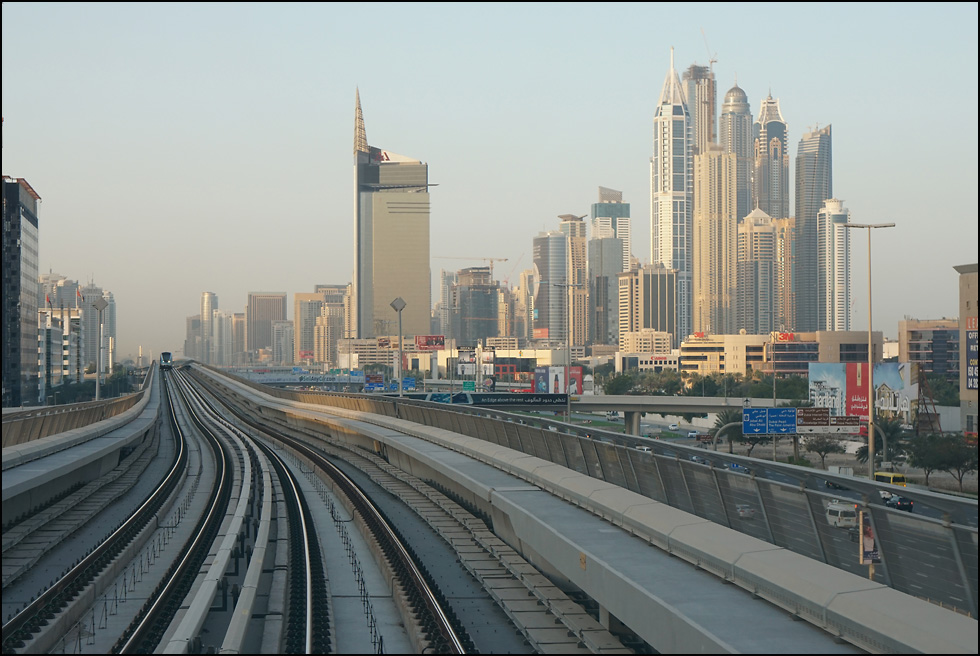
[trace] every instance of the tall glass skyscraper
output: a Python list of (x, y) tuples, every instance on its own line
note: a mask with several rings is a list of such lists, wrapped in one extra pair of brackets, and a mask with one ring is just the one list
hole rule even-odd
[(789, 170), (787, 125), (781, 114), (778, 100), (772, 98), (771, 94), (761, 102), (759, 117), (753, 127), (755, 167), (753, 181), (753, 204), (774, 219), (789, 217)]
[(832, 331), (850, 331), (850, 264), (849, 231), (843, 226), (850, 221), (850, 212), (843, 205), (843, 201), (834, 198), (827, 199), (817, 215), (818, 329)]
[(672, 52), (670, 69), (667, 75), (655, 110), (653, 132), (653, 156), (651, 160), (651, 255), (653, 263), (676, 271), (677, 292), (676, 297), (677, 316), (676, 332), (672, 337), (675, 347), (690, 334), (692, 322), (692, 288), (693, 156), (694, 139), (693, 127), (684, 92), (674, 66)]
[(706, 151), (709, 145), (717, 142), (716, 118), (717, 96), (715, 75), (709, 67), (692, 64), (683, 74), (686, 98), (693, 128), (693, 135), (694, 139), (693, 152), (695, 156)]
[(428, 189), (427, 165), (416, 159), (400, 155), (368, 145), (358, 91), (356, 97), (354, 152), (355, 166), (355, 199), (353, 305), (355, 309), (353, 329), (357, 338), (369, 338), (381, 334), (393, 334), (397, 328), (398, 314), (389, 304), (399, 296), (407, 303), (402, 313), (402, 331), (405, 336), (429, 334), (431, 309), (430, 246), (429, 234), (430, 204)]
[(592, 239), (618, 238), (622, 242), (622, 266), (621, 271), (629, 270), (632, 255), (631, 246), (630, 204), (623, 202), (623, 196), (622, 192), (599, 186), (598, 190), (599, 194), (599, 202), (592, 205)]
[(796, 161), (796, 214), (797, 236), (796, 269), (794, 277), (796, 285), (796, 331), (811, 331), (825, 329), (821, 317), (822, 313), (821, 302), (813, 291), (819, 289), (818, 243), (818, 213), (826, 200), (833, 197), (832, 178), (832, 142), (831, 125), (811, 131), (803, 135), (799, 143)]
[(736, 215), (738, 221), (742, 221), (753, 209), (752, 190), (753, 158), (753, 122), (747, 95), (736, 83), (726, 94), (722, 105), (719, 123), (719, 142), (725, 152), (736, 155)]
[(568, 236), (559, 230), (541, 233), (533, 239), (533, 260), (536, 291), (533, 301), (533, 339), (559, 344), (564, 344), (566, 332), (567, 290), (564, 286), (568, 281)]

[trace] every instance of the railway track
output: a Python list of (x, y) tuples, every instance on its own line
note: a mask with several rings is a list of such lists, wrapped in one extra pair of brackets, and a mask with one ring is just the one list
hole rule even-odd
[[(61, 578), (55, 581), (20, 611), (11, 617), (2, 626), (2, 648), (4, 653), (15, 653), (34, 641), (55, 618), (71, 609), (82, 591), (104, 574), (131, 543), (139, 541), (158, 514), (166, 511), (168, 502), (184, 475), (187, 462), (186, 444), (182, 438), (177, 438), (172, 466), (163, 480), (130, 517), (112, 532), (99, 544), (70, 567)], [(170, 420), (175, 422), (171, 407)]]

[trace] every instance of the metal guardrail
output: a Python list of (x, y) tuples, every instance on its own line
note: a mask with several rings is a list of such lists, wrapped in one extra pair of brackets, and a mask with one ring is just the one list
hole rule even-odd
[[(849, 531), (829, 524), (826, 508), (838, 495), (807, 485), (805, 479), (821, 472), (705, 450), (654, 440), (643, 440), (651, 449), (650, 454), (623, 445), (631, 436), (596, 429), (568, 426), (547, 418), (536, 419), (499, 411), (367, 395), (298, 392), (266, 387), (231, 375), (244, 384), (278, 398), (391, 416), (473, 437), (524, 452), (614, 484), (660, 502), (860, 576), (868, 577), (868, 567), (858, 562), (858, 545)], [(879, 544), (881, 563), (874, 568), (874, 581), (972, 616), (978, 617), (978, 527), (955, 523), (948, 516), (941, 520), (865, 502), (856, 502), (868, 515)], [(708, 455), (793, 474), (793, 484), (691, 461), (691, 455)], [(935, 496), (945, 504), (960, 504), (976, 517), (977, 502)], [(861, 486), (866, 497), (888, 487), (865, 481)]]

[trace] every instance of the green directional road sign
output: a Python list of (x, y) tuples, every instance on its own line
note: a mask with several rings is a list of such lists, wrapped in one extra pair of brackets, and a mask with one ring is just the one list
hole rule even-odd
[(473, 381), (464, 381), (463, 384), (463, 388), (462, 386), (463, 391), (475, 391), (475, 382)]

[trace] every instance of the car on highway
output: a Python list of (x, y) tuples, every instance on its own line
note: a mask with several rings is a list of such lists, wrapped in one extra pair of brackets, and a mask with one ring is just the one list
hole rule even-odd
[(650, 447), (645, 445), (641, 445), (639, 446), (635, 446), (636, 450), (650, 454), (652, 451)]
[(675, 431), (679, 429), (679, 425), (675, 423), (674, 424), (670, 424), (668, 427), (668, 430)]
[(751, 469), (745, 466), (738, 463), (730, 463), (729, 468), (734, 471), (746, 474), (751, 474)]
[(707, 465), (708, 463), (707, 459), (701, 456), (697, 455), (692, 455), (691, 457), (690, 455), (690, 460), (694, 462), (699, 464), (703, 464)]
[(736, 510), (739, 517), (745, 519), (753, 519), (755, 515), (755, 509), (751, 505), (747, 504), (736, 504)]
[(699, 435), (698, 431), (694, 430), (691, 431), (690, 430), (687, 437), (691, 439), (696, 439)]
[(885, 500), (885, 505), (892, 508), (909, 512), (913, 511), (914, 502), (910, 499), (897, 495), (893, 494)]

